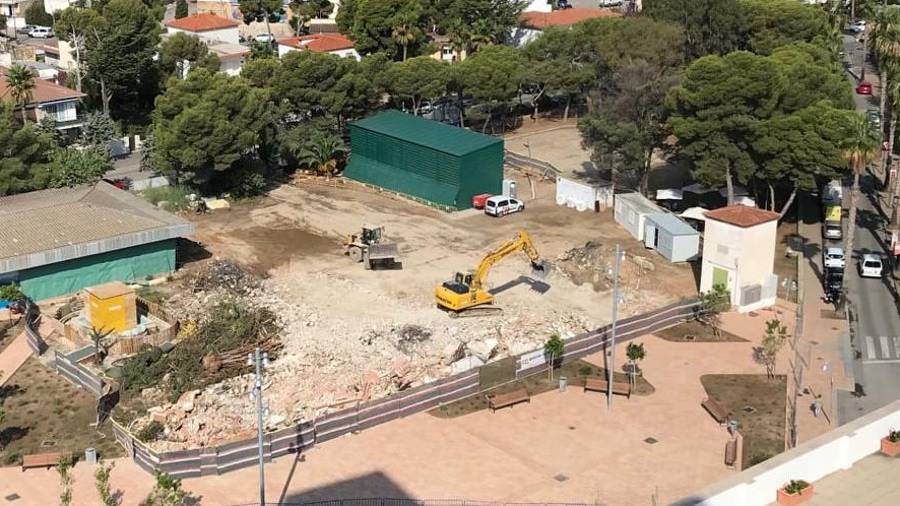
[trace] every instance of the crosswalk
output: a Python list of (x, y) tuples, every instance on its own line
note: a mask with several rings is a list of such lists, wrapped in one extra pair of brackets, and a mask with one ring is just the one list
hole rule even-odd
[(874, 336), (866, 335), (864, 341), (864, 347), (862, 351), (863, 363), (890, 362), (896, 362), (900, 363), (900, 337), (896, 336)]

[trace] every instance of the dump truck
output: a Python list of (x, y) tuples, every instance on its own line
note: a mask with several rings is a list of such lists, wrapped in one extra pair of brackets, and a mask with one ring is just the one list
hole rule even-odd
[(343, 246), (346, 254), (355, 262), (362, 262), (366, 269), (375, 269), (380, 266), (393, 268), (399, 265), (399, 256), (397, 244), (389, 242), (384, 238), (384, 226), (371, 227), (363, 226), (360, 234), (351, 234), (346, 237)]
[(487, 290), (487, 277), (492, 266), (508, 256), (519, 251), (524, 252), (531, 263), (533, 277), (543, 279), (548, 274), (551, 265), (540, 257), (529, 236), (526, 231), (520, 231), (515, 237), (489, 253), (483, 258), (475, 270), (466, 272), (457, 272), (452, 279), (447, 281), (436, 287), (435, 292), (435, 299), (438, 306), (447, 311), (451, 317), (467, 316), (480, 316), (500, 313), (503, 309), (492, 305), (495, 297)]

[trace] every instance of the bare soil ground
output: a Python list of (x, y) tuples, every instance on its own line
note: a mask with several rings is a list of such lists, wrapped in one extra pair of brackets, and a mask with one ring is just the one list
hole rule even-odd
[(762, 375), (732, 374), (712, 374), (702, 376), (700, 380), (710, 398), (715, 399), (724, 408), (732, 412), (732, 417), (739, 422), (739, 430), (744, 438), (743, 469), (785, 451), (786, 376), (779, 375), (772, 379)]
[(0, 429), (0, 465), (14, 465), (20, 461), (22, 455), (46, 452), (69, 452), (81, 456), (85, 448), (92, 447), (104, 458), (122, 456), (122, 449), (115, 441), (108, 422), (98, 431), (91, 425), (96, 419), (96, 403), (93, 396), (68, 382), (32, 357), (24, 364), (0, 390), (6, 417)]
[(747, 340), (720, 328), (717, 336), (712, 326), (693, 320), (689, 320), (669, 328), (657, 331), (653, 334), (668, 341), (677, 342), (747, 342)]

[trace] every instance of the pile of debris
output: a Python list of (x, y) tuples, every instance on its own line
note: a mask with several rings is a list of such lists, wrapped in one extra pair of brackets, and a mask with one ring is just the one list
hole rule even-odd
[[(592, 285), (595, 291), (606, 291), (611, 289), (613, 284), (613, 267), (616, 248), (614, 244), (605, 245), (595, 241), (587, 241), (584, 246), (570, 249), (557, 257), (557, 261), (555, 265), (562, 274), (578, 286), (588, 283)], [(639, 255), (625, 252), (625, 260), (620, 267), (620, 285), (625, 286), (635, 284), (634, 289), (638, 288), (639, 277), (644, 273), (654, 270), (654, 264), (649, 258)]]

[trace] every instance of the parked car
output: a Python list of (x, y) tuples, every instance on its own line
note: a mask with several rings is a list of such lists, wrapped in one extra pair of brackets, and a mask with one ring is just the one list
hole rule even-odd
[(847, 29), (849, 32), (857, 34), (864, 32), (866, 28), (866, 20), (860, 20), (850, 24)]
[(860, 95), (872, 95), (872, 84), (866, 81), (861, 81), (856, 88), (856, 93)]
[(24, 25), (16, 30), (18, 34), (26, 35), (33, 29), (35, 28), (35, 25)]
[(880, 256), (876, 254), (863, 254), (858, 263), (859, 273), (861, 277), (876, 278), (882, 277), (883, 265)]
[(496, 195), (486, 200), (485, 203), (484, 212), (489, 215), (499, 217), (522, 211), (526, 208), (523, 201), (502, 195)]
[(53, 37), (53, 32), (52, 28), (48, 27), (39, 26), (35, 26), (26, 34), (32, 38), (49, 38)]
[(262, 43), (267, 43), (272, 44), (275, 40), (274, 34), (269, 33), (261, 33), (254, 36), (253, 39), (254, 41)]
[(558, 9), (562, 10), (566, 9), (569, 9), (573, 7), (568, 1), (569, 0), (559, 0), (558, 3)]
[(881, 128), (881, 117), (879, 109), (871, 108), (866, 111), (866, 117), (870, 122), (874, 128), (879, 129)]
[(845, 257), (842, 248), (836, 247), (829, 247), (824, 250), (823, 255), (823, 264), (825, 268), (843, 268), (845, 265)]

